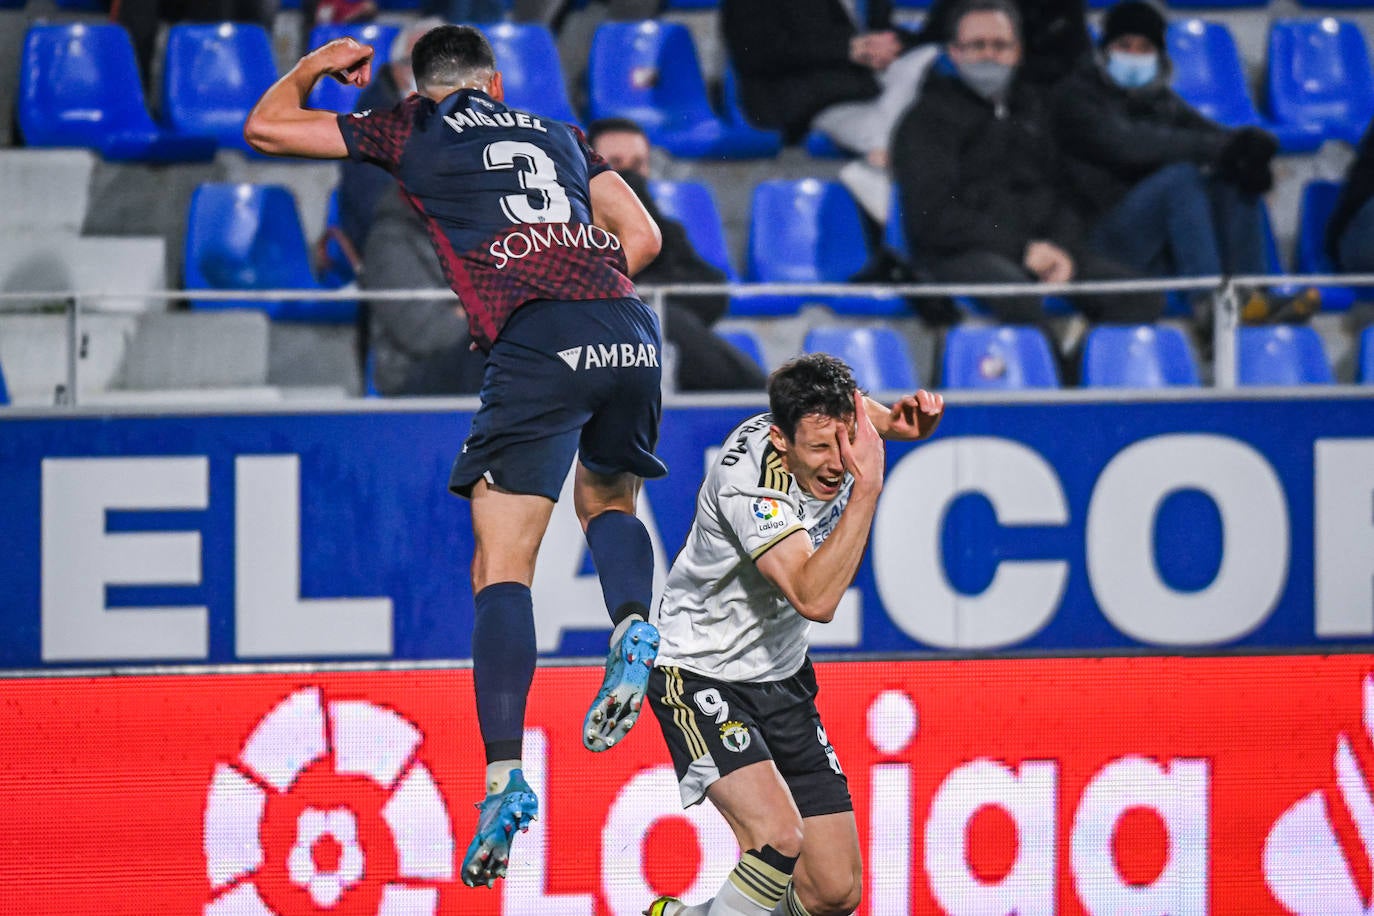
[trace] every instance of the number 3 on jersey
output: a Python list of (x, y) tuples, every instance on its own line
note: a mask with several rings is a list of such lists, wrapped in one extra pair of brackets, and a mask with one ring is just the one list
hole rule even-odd
[(490, 143), (484, 150), (484, 166), (489, 171), (516, 169), (521, 186), (526, 192), (533, 192), (542, 198), (542, 205), (536, 206), (529, 193), (518, 193), (504, 196), (500, 203), (503, 213), (512, 223), (565, 223), (571, 218), (571, 206), (565, 188), (558, 183), (555, 163), (547, 153), (530, 142), (504, 140)]

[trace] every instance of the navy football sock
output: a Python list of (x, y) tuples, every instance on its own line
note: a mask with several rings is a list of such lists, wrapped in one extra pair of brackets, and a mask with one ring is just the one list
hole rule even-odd
[(487, 762), (520, 759), (526, 701), (533, 675), (537, 653), (531, 594), (527, 586), (514, 582), (501, 582), (487, 586), (476, 595), (472, 645), (474, 679), (479, 726), (484, 741)]
[(634, 612), (647, 619), (653, 584), (653, 555), (652, 544), (646, 528), (635, 516), (612, 509), (594, 517), (587, 526), (586, 537), (601, 584), (606, 605), (615, 625)]

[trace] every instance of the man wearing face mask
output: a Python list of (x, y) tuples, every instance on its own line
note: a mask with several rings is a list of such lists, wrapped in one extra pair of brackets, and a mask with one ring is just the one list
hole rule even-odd
[[(1075, 177), (1090, 222), (1092, 244), (1146, 273), (1165, 277), (1267, 273), (1260, 195), (1272, 187), (1271, 161), (1278, 147), (1272, 135), (1254, 126), (1230, 130), (1204, 117), (1169, 87), (1172, 69), (1167, 52), (1165, 16), (1150, 2), (1126, 0), (1106, 11), (1098, 54), (1059, 86), (1054, 101), (1055, 134), (1063, 150), (1076, 159)], [(1262, 319), (1276, 306), (1258, 292), (1245, 303), (1246, 318)], [(1309, 311), (1319, 299), (1301, 295), (1290, 307)], [(1209, 314), (1210, 299), (1202, 293), (1194, 305), (1200, 315)]]
[[(1021, 56), (1018, 11), (1008, 0), (964, 0), (951, 14), (951, 41), (927, 81), (919, 101), (905, 114), (894, 135), (892, 164), (902, 206), (904, 227), (916, 265), (937, 281), (979, 283), (1059, 282), (1135, 278), (1137, 273), (1088, 249), (1068, 191), (1064, 164), (1051, 135), (1047, 108), (1039, 91), (1016, 78)], [(1072, 297), (1075, 307), (1091, 320), (1118, 322), (1151, 321), (1162, 312), (1163, 299), (1154, 293)], [(990, 297), (986, 303), (1002, 321), (1047, 326), (1041, 296)]]

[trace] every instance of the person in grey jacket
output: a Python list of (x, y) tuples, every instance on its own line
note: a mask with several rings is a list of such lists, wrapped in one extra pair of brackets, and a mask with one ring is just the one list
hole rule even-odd
[[(482, 352), (470, 348), (471, 340), (462, 308), (455, 296), (442, 299), (374, 300), (367, 303), (368, 318), (367, 331), (373, 383), (380, 394), (388, 396), (476, 394), (481, 387), (485, 362)], [(430, 287), (441, 291), (449, 288), (421, 218), (395, 188), (381, 195), (363, 253), (364, 270), (359, 279), (363, 290), (408, 289)]]
[(1166, 46), (1166, 19), (1159, 9), (1144, 0), (1124, 0), (1106, 11), (1098, 54), (1057, 87), (1054, 102), (1055, 135), (1062, 149), (1075, 160), (1075, 175), (1094, 248), (1110, 252), (1141, 272), (1163, 276), (1196, 276), (1267, 273), (1261, 195), (1272, 186), (1271, 161), (1278, 148), (1274, 137), (1258, 127), (1227, 128), (1206, 118), (1169, 87), (1172, 70)]

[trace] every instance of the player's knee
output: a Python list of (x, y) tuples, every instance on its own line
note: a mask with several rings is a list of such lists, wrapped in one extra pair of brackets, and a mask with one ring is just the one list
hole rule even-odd
[(834, 871), (817, 876), (809, 893), (802, 896), (812, 898), (805, 903), (811, 916), (848, 916), (858, 910), (862, 897), (862, 875), (858, 868)]
[(794, 859), (800, 856), (802, 848), (803, 836), (802, 824), (799, 819), (782, 821), (770, 826), (766, 843), (783, 856)]

